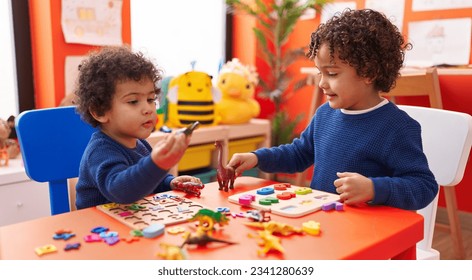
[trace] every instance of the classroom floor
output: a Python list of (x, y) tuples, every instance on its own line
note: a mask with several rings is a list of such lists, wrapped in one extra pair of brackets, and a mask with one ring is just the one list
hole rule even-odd
[[(434, 234), (432, 247), (440, 252), (440, 260), (452, 260), (457, 259), (454, 255), (452, 245), (452, 241), (449, 233), (445, 231), (436, 228)], [(462, 229), (463, 239), (465, 250), (466, 255), (465, 259), (472, 260), (472, 213), (464, 213), (460, 213), (460, 217)], [(437, 220), (442, 222), (447, 221), (446, 215), (444, 209), (438, 209)]]

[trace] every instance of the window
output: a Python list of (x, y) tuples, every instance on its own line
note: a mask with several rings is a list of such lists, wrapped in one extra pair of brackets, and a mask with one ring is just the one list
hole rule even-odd
[(158, 66), (164, 69), (166, 76), (175, 76), (183, 73), (192, 70), (191, 62), (196, 61), (194, 70), (205, 72), (217, 78), (220, 65), (225, 62), (226, 26), (226, 7), (223, 0), (216, 1), (212, 0), (201, 1), (187, 0), (157, 1), (131, 0), (131, 23), (132, 45), (133, 49), (141, 51), (146, 55), (154, 59)]

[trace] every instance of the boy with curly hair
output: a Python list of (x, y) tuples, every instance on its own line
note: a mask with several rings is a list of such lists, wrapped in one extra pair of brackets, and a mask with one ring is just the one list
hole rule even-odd
[(404, 59), (404, 52), (412, 46), (405, 42), (402, 35), (395, 26), (382, 14), (372, 10), (347, 10), (319, 26), (311, 35), (311, 40), (307, 57), (313, 59), (321, 75), (319, 85), (328, 101), (318, 108), (310, 123), (301, 134), (300, 138), (294, 139), (292, 143), (276, 147), (259, 149), (251, 153), (235, 154), (227, 165), (235, 168), (238, 175), (255, 166), (266, 172), (301, 172), (313, 164), (314, 170), (310, 186), (315, 189), (340, 194), (340, 200), (349, 205), (356, 205), (365, 203), (386, 205), (404, 209), (417, 210), (425, 207), (434, 199), (438, 191), (438, 187), (422, 149), (421, 128), (419, 124), (394, 104), (380, 96), (380, 92), (387, 92), (394, 86)]
[(79, 75), (75, 93), (77, 97), (77, 110), (85, 121), (99, 129), (93, 134), (81, 160), (78, 182), (76, 186), (76, 208), (81, 209), (111, 202), (125, 204), (132, 203), (146, 196), (154, 193), (168, 191), (176, 187), (179, 182), (201, 183), (200, 179), (190, 176), (174, 177), (166, 172), (179, 161), (191, 140), (183, 133), (171, 133), (153, 147), (145, 140), (152, 132), (156, 124), (156, 102), (160, 92), (158, 84), (162, 79), (162, 71), (140, 53), (134, 53), (127, 47), (106, 47), (100, 50), (92, 52), (79, 66)]

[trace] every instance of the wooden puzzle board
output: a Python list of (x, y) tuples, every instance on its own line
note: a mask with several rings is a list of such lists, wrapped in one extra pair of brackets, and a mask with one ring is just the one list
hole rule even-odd
[(96, 206), (99, 210), (121, 222), (133, 229), (141, 230), (149, 226), (154, 223), (169, 225), (186, 222), (196, 214), (201, 208), (209, 208), (192, 200), (166, 193), (162, 193), (147, 197), (132, 204), (120, 204), (112, 203)]
[[(250, 191), (233, 195), (228, 198), (230, 202), (242, 205), (246, 204), (240, 203), (240, 197), (248, 194), (255, 196), (255, 200), (250, 203), (250, 205), (246, 205), (254, 209), (265, 210), (270, 210), (271, 213), (288, 217), (299, 217), (320, 210), (323, 204), (333, 202), (339, 201), (339, 195), (316, 190), (310, 188), (294, 186), (293, 185), (284, 190), (278, 190), (273, 187), (282, 184), (271, 185)], [(278, 194), (284, 193), (285, 191), (296, 195), (288, 200), (278, 199), (278, 203), (274, 203), (270, 205), (262, 205), (258, 202), (262, 199), (276, 198)], [(273, 194), (257, 194), (258, 190), (262, 190), (265, 189), (273, 189)], [(302, 194), (309, 191), (311, 193)]]

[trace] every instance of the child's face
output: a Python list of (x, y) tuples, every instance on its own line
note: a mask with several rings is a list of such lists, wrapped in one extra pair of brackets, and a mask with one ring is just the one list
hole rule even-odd
[(135, 148), (137, 139), (146, 139), (151, 133), (156, 124), (157, 117), (156, 112), (156, 95), (153, 82), (149, 79), (144, 79), (140, 81), (129, 80), (122, 82), (117, 82), (111, 108), (105, 115), (97, 118), (101, 123), (101, 127), (102, 131), (117, 141), (129, 148)]
[(372, 83), (369, 79), (358, 76), (355, 69), (344, 62), (338, 59), (337, 54), (334, 55), (334, 61), (330, 56), (329, 48), (326, 44), (322, 44), (314, 60), (317, 67), (320, 71), (321, 78), (319, 86), (323, 91), (330, 106), (335, 109), (361, 110), (370, 108), (378, 104), (381, 100), (380, 96), (374, 88)]

